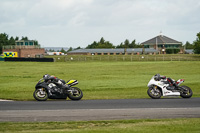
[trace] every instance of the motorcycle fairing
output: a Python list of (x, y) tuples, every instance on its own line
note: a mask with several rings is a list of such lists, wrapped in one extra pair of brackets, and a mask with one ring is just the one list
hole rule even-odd
[(150, 87), (153, 85), (159, 87), (162, 92), (162, 95), (165, 96), (180, 96), (180, 92), (175, 92), (171, 90), (167, 90), (166, 87), (170, 85), (169, 84), (165, 84), (165, 82), (157, 81), (154, 80), (154, 75), (151, 80), (149, 82), (147, 86)]
[(38, 82), (40, 83), (36, 84), (35, 89), (42, 88), (46, 89), (48, 96), (51, 95), (49, 93), (50, 87), (46, 84), (43, 82)]
[(69, 82), (68, 80), (66, 84), (72, 86), (76, 85), (77, 83), (78, 85), (78, 81), (76, 80), (69, 80)]
[(176, 81), (176, 84), (179, 85), (184, 82), (184, 79), (180, 79)]

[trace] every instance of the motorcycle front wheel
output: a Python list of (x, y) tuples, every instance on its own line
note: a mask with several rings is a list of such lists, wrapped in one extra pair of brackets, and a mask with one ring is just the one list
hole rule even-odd
[(68, 97), (72, 100), (79, 100), (83, 97), (83, 93), (82, 93), (81, 89), (80, 89), (76, 87), (71, 87), (69, 91)]
[(183, 98), (188, 98), (192, 97), (193, 93), (190, 87), (186, 86), (180, 86), (183, 88), (188, 91), (184, 92), (186, 91), (182, 91), (180, 94), (180, 96)]
[(147, 94), (153, 99), (159, 99), (162, 95), (161, 91), (156, 87), (158, 86), (153, 86), (155, 87), (149, 87), (148, 91), (147, 89)]
[(38, 101), (46, 101), (48, 99), (48, 95), (45, 89), (41, 88), (37, 89), (36, 89), (33, 94), (33, 97)]

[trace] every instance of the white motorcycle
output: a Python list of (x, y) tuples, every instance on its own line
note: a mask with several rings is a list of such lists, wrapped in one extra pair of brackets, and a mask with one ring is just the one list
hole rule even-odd
[(165, 76), (161, 76), (158, 74), (156, 74), (156, 75), (152, 77), (147, 86), (149, 88), (147, 92), (150, 97), (154, 99), (158, 99), (162, 96), (181, 96), (183, 98), (188, 98), (192, 97), (193, 93), (191, 89), (187, 86), (180, 86), (180, 84), (184, 82), (184, 79), (180, 79), (176, 81), (170, 78), (166, 78)]

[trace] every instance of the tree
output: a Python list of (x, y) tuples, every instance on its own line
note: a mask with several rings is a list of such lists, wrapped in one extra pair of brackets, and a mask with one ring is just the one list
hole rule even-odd
[(127, 38), (124, 42), (124, 46), (125, 48), (129, 48), (130, 43), (128, 39)]
[(126, 39), (123, 44), (122, 42), (120, 45), (116, 46), (116, 48), (129, 48), (129, 46), (130, 44), (128, 39)]
[(81, 49), (80, 45), (79, 47), (78, 47), (73, 50)]
[(132, 44), (129, 44), (130, 49), (131, 48), (135, 48), (136, 46), (136, 40), (134, 40), (130, 43)]
[(2, 52), (2, 47), (6, 45), (9, 45), (8, 35), (5, 33), (1, 33), (0, 36), (0, 55)]
[(197, 32), (197, 37), (195, 41), (194, 42), (194, 53), (196, 54), (200, 54), (200, 31), (198, 34)]
[(123, 42), (125, 43), (122, 43), (115, 48), (141, 48), (142, 46), (138, 44), (136, 44), (136, 40), (134, 40), (130, 43), (128, 39), (127, 39)]
[(189, 43), (188, 40), (185, 45), (185, 49), (194, 49), (194, 45)]
[(94, 41), (94, 42), (86, 47), (86, 49), (89, 49), (97, 47), (97, 45), (98, 45), (96, 41)]
[(9, 45), (15, 45), (15, 40), (12, 36), (9, 41)]
[(99, 43), (104, 44), (105, 42), (104, 38), (102, 37), (99, 42)]
[(25, 40), (25, 41), (29, 40), (28, 37), (23, 37), (23, 35), (21, 40)]
[(99, 48), (115, 48), (115, 46), (111, 43), (109, 41), (105, 41), (103, 37), (102, 37), (99, 42), (94, 41), (94, 42), (86, 47), (86, 49)]
[(3, 45), (8, 45), (9, 43), (8, 35), (5, 33), (1, 33), (0, 36), (0, 44)]
[(68, 52), (73, 50), (73, 48), (71, 47), (66, 51)]
[(67, 53), (64, 49), (63, 47), (60, 51), (60, 52), (65, 53)]
[(37, 40), (34, 40), (34, 45), (39, 45), (39, 44)]
[(19, 39), (19, 37), (15, 37), (15, 41), (18, 41)]

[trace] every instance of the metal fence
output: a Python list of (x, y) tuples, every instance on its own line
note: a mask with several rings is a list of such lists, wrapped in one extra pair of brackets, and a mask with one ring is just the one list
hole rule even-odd
[(188, 56), (182, 55), (171, 55), (173, 56), (167, 55), (168, 56), (164, 55), (162, 56), (161, 54), (160, 56), (154, 55), (156, 56), (150, 55), (129, 55), (117, 55), (113, 56), (105, 55), (103, 56), (57, 56), (53, 57), (56, 62), (72, 62), (81, 61), (85, 62), (92, 61), (109, 61), (107, 62), (114, 61), (130, 61), (128, 62), (137, 61), (200, 61), (200, 56), (198, 55), (193, 56), (189, 55)]

